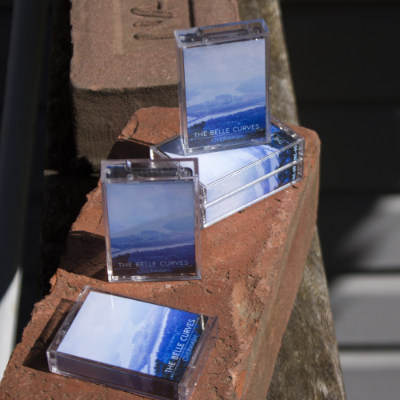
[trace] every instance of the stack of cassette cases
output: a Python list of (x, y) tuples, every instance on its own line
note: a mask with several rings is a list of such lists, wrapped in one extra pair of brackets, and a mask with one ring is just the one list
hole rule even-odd
[(200, 239), (201, 219), (199, 201), (199, 180), (197, 159), (184, 158), (171, 160), (103, 160), (101, 166), (101, 177), (106, 243), (107, 272), (109, 281), (144, 281), (201, 279), (200, 252)]
[(266, 143), (270, 142), (269, 38), (269, 31), (264, 21), (260, 19), (211, 26), (199, 27), (175, 31), (175, 36), (177, 48), (178, 86), (182, 143), (185, 154), (195, 154)]
[[(202, 228), (207, 227), (232, 214), (294, 184), (302, 179), (304, 150), (304, 139), (283, 123), (272, 117), (271, 132), (271, 143), (255, 146), (195, 155), (199, 162), (200, 200), (202, 211)], [(180, 137), (176, 136), (150, 148), (150, 154), (152, 159), (181, 157), (185, 158)]]
[(47, 350), (48, 365), (51, 372), (81, 379), (156, 399), (175, 400), (188, 400), (192, 392), (217, 338), (218, 328), (218, 317), (212, 317), (154, 304), (95, 289), (85, 286), (77, 301), (60, 328)]

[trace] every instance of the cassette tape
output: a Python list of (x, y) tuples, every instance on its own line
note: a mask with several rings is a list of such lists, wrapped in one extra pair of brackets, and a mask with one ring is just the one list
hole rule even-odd
[(161, 160), (103, 160), (101, 166), (101, 179), (106, 240), (106, 253), (108, 277), (109, 281), (137, 281), (201, 279), (200, 252), (200, 217), (198, 167), (197, 159), (187, 159)]
[[(201, 154), (197, 154), (193, 157), (197, 158), (199, 163), (199, 172), (201, 203), (203, 208), (243, 188), (293, 165), (304, 158), (304, 138), (272, 116), (271, 135), (271, 143), (262, 145)], [(180, 157), (185, 157), (180, 137), (176, 136), (149, 148), (152, 159), (162, 159)]]
[(202, 210), (202, 227), (205, 228), (223, 219), (272, 195), (293, 185), (301, 180), (303, 176), (303, 160), (292, 164), (276, 173), (263, 178), (241, 189), (214, 202), (207, 204)]
[(156, 399), (175, 400), (185, 400), (189, 399), (209, 355), (217, 339), (218, 323), (217, 317), (212, 317), (158, 305), (95, 289), (85, 286), (77, 301), (60, 328), (47, 350), (48, 367), (51, 372), (88, 381)]
[(270, 142), (269, 34), (268, 29), (263, 19), (210, 26), (175, 31), (177, 48), (178, 85), (182, 142), (183, 151), (186, 155), (256, 145)]

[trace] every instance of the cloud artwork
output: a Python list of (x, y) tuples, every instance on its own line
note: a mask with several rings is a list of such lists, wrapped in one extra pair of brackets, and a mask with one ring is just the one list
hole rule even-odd
[(242, 41), (183, 49), (187, 125), (189, 147), (197, 147), (266, 137), (266, 68), (265, 39)]
[(194, 185), (193, 181), (151, 181), (153, 182), (114, 183), (106, 184), (107, 198), (107, 207), (113, 271), (114, 275), (124, 276), (128, 274), (137, 275), (145, 275), (161, 273), (186, 273), (195, 272), (195, 228)]
[(166, 379), (178, 383), (182, 377), (203, 332), (207, 317), (192, 313), (105, 293), (100, 293), (91, 291), (87, 297), (62, 341), (57, 351), (65, 354), (95, 362), (99, 362), (107, 365)]

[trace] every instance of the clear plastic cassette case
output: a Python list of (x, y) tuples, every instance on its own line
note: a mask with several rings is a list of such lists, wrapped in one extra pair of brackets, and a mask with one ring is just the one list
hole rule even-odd
[(101, 178), (106, 239), (107, 272), (109, 281), (140, 281), (201, 279), (200, 254), (200, 218), (198, 164), (196, 159), (187, 158), (168, 160), (103, 160), (101, 167)]
[(217, 339), (218, 323), (217, 317), (212, 317), (158, 305), (95, 289), (86, 286), (47, 350), (48, 365), (51, 372), (81, 379), (156, 399), (175, 400), (188, 400), (210, 353)]
[(193, 28), (174, 31), (177, 47), (177, 61), (179, 85), (178, 89), (179, 95), (182, 146), (185, 154), (194, 154), (255, 145), (270, 142), (270, 100), (269, 77), (269, 31), (263, 19), (219, 25)]
[(282, 190), (296, 183), (302, 179), (303, 173), (303, 161), (299, 161), (294, 164), (290, 164), (290, 166), (275, 173), (259, 180), (230, 195), (224, 197), (212, 203), (207, 204), (202, 210), (203, 214), (202, 219), (202, 227), (205, 228), (225, 218)]
[[(304, 139), (298, 134), (277, 119), (272, 116), (271, 135), (271, 143), (262, 145), (233, 149), (220, 152), (197, 154), (193, 157), (197, 158), (199, 163), (199, 173), (201, 204), (204, 209), (209, 204), (231, 195), (243, 188), (297, 163), (303, 159), (304, 153)], [(149, 148), (152, 159), (166, 158), (185, 157), (180, 136), (176, 136)]]

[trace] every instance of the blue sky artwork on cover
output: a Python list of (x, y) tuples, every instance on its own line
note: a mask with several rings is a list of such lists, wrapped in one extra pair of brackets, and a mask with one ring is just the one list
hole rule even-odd
[(58, 348), (58, 352), (109, 365), (176, 382), (180, 381), (184, 373), (202, 334), (207, 321), (207, 317), (188, 312), (152, 304), (119, 296), (91, 291), (82, 306)]
[(264, 38), (250, 41), (242, 41), (217, 45), (188, 48), (183, 50), (185, 78), (186, 108), (189, 147), (199, 147), (265, 137), (266, 121), (266, 79), (265, 42)]
[(107, 204), (111, 250), (111, 255), (114, 275), (146, 275), (158, 273), (180, 273), (195, 272), (195, 226), (194, 189), (192, 181), (165, 181), (158, 182), (118, 183), (106, 184), (107, 196)]

